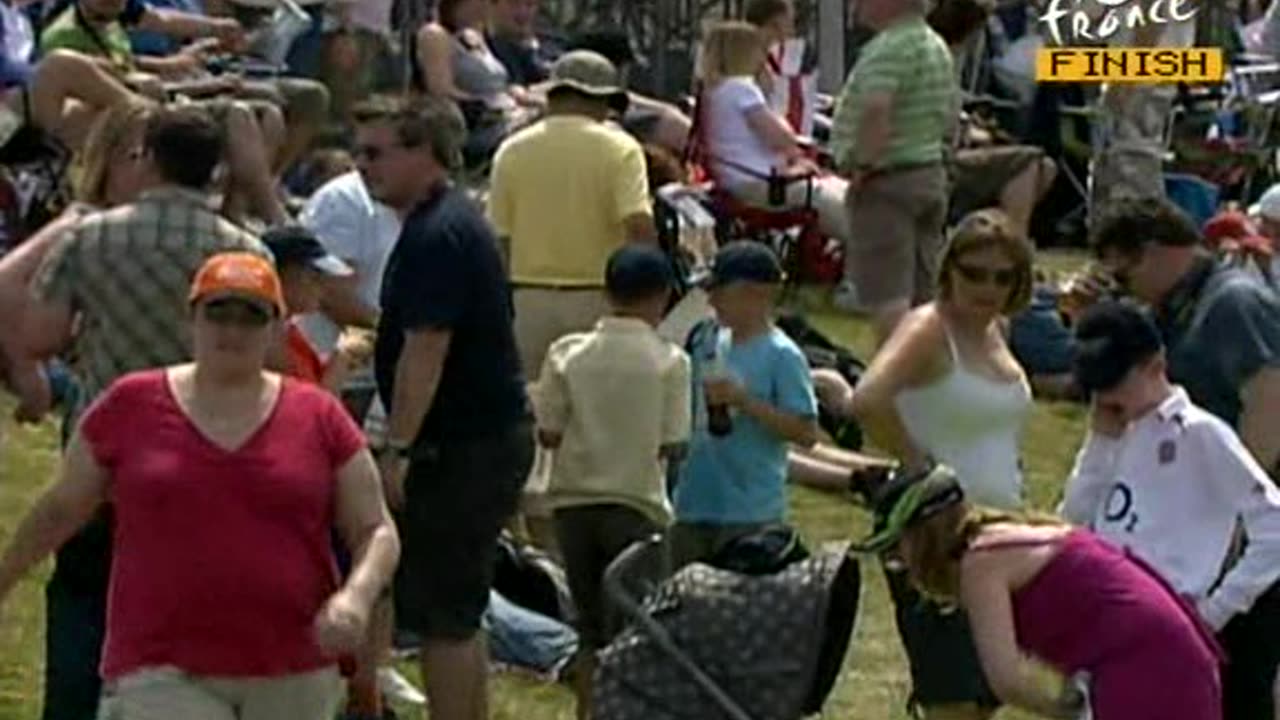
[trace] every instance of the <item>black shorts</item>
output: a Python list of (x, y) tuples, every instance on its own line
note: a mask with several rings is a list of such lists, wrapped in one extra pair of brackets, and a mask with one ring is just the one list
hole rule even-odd
[(1227, 662), (1223, 672), (1224, 718), (1274, 718), (1273, 686), (1280, 661), (1280, 581), (1259, 597), (1249, 611), (1232, 619), (1220, 633), (1219, 639), (1227, 655)]
[(397, 520), (403, 549), (394, 587), (397, 624), (425, 638), (463, 640), (471, 638), (480, 628), (481, 618), (488, 604), (496, 560), (497, 539), (504, 525), (514, 513), (533, 461), (534, 446), (532, 426), (527, 420), (487, 437), (445, 444), (433, 449), (416, 450), (405, 481), (406, 503)]
[(911, 585), (906, 572), (887, 570), (886, 574), (891, 596), (894, 602), (897, 625), (909, 663), (913, 687), (912, 702), (924, 707), (960, 703), (976, 703), (979, 707), (994, 709), (1001, 704), (987, 682), (980, 663), (964, 610), (944, 608), (926, 599)]
[(616, 504), (600, 504), (557, 509), (553, 515), (557, 542), (563, 556), (568, 583), (578, 613), (577, 624), (583, 647), (590, 650), (604, 648), (621, 628), (617, 614), (604, 595), (603, 580), (606, 569), (620, 553), (632, 544), (659, 532), (659, 527), (645, 515), (628, 506)]

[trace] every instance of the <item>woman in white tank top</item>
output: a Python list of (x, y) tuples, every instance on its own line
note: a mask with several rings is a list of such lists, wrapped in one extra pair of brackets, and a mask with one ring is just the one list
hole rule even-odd
[[(1032, 401), (1026, 376), (1013, 357), (1003, 337), (1003, 318), (1024, 308), (1030, 301), (1032, 250), (1000, 210), (984, 210), (970, 214), (957, 227), (939, 265), (940, 298), (914, 310), (900, 323), (851, 393), (842, 393), (844, 409), (857, 417), (874, 444), (895, 456), (911, 471), (939, 462), (953, 467), (969, 501), (1010, 510), (1022, 505), (1022, 479), (1018, 458), (1019, 439)], [(922, 707), (925, 718), (980, 720), (990, 717), (1000, 702), (984, 678), (963, 613), (950, 613), (915, 593), (905, 573), (886, 566), (888, 585), (895, 604), (897, 624), (910, 663), (914, 701)]]
[(941, 260), (939, 276), (940, 299), (911, 311), (880, 350), (849, 399), (849, 410), (859, 419), (872, 441), (914, 470), (935, 461), (953, 466), (969, 501), (1010, 510), (1022, 504), (1022, 480), (1018, 457), (1020, 435), (1032, 402), (1026, 377), (1005, 342), (1003, 319), (1028, 304), (1032, 281), (1032, 251), (1027, 241), (1015, 233), (1007, 217), (997, 209), (971, 213), (959, 224)]

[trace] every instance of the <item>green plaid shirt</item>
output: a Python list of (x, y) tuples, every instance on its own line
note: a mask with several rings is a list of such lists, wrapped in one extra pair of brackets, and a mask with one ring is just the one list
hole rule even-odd
[(147, 192), (137, 202), (89, 216), (53, 245), (33, 280), (32, 293), (43, 301), (68, 301), (80, 319), (74, 342), (75, 365), (82, 389), (77, 413), (118, 378), (130, 372), (180, 363), (191, 359), (186, 303), (192, 278), (208, 257), (227, 251), (252, 251), (271, 257), (256, 236), (214, 213), (205, 194), (168, 187)]
[(882, 169), (942, 161), (948, 130), (954, 122), (958, 99), (952, 55), (944, 40), (920, 17), (911, 17), (882, 30), (863, 48), (855, 66), (849, 75), (839, 98), (831, 130), (831, 146), (838, 165), (845, 172), (873, 159), (861, 156), (857, 146), (865, 100), (869, 95), (885, 93), (892, 95), (890, 140), (883, 157), (875, 160)]

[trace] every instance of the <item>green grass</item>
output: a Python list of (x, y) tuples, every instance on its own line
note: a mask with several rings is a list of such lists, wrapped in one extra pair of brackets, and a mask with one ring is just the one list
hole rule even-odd
[[(892, 611), (879, 569), (867, 563), (862, 611), (842, 674), (822, 716), (847, 720), (906, 719), (903, 709), (909, 688), (904, 659), (893, 623)], [(48, 568), (23, 581), (0, 613), (0, 720), (33, 720), (38, 717), (43, 649), (43, 603), (41, 590)], [(56, 433), (52, 424), (34, 429), (15, 428), (8, 421), (10, 405), (0, 398), (0, 438), (0, 542), (7, 542), (20, 518), (55, 471)], [(1037, 402), (1022, 447), (1030, 498), (1035, 507), (1048, 508), (1055, 503), (1083, 433), (1083, 413), (1077, 406)], [(792, 518), (811, 544), (863, 535), (867, 528), (867, 516), (846, 501), (802, 488), (793, 488), (791, 498)], [(571, 698), (566, 690), (511, 677), (496, 677), (493, 682), (493, 717), (498, 720), (562, 720), (573, 718)], [(817, 327), (852, 346), (864, 357), (869, 357), (870, 336), (864, 323), (818, 311), (811, 315)], [(1075, 263), (1073, 257), (1049, 257), (1043, 263), (1057, 270)], [(1014, 719), (1028, 716), (1006, 710), (1000, 717)], [(806, 292), (807, 304), (818, 305)]]

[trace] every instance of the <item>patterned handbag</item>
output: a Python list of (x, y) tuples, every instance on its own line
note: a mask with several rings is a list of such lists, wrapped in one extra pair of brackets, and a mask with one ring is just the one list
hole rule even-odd
[(669, 649), (640, 623), (633, 623), (600, 653), (594, 692), (595, 713), (600, 720), (654, 720), (660, 718), (718, 719), (731, 717), (723, 704), (699, 686), (672, 653), (692, 662), (755, 720), (790, 720), (819, 712), (839, 673), (852, 633), (859, 604), (860, 578), (858, 561), (842, 547), (831, 547), (771, 575), (744, 575), (697, 563), (684, 567), (644, 602), (643, 609), (661, 628), (679, 650)]

